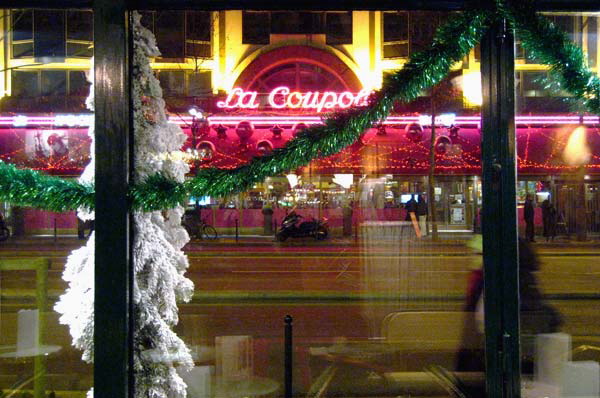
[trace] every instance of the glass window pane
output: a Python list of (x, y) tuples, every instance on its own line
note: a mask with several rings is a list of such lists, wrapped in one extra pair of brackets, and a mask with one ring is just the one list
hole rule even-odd
[(188, 74), (188, 96), (203, 96), (208, 95), (212, 93), (211, 84), (211, 72), (199, 72), (195, 73)]
[(193, 11), (189, 11), (185, 13), (186, 17), (186, 39), (191, 40), (210, 41), (211, 37), (211, 30), (212, 26), (211, 19), (211, 12)]
[(271, 33), (278, 34), (312, 34), (325, 33), (324, 18), (326, 13), (320, 12), (299, 12), (279, 11), (271, 13)]
[(12, 88), (12, 96), (19, 97), (35, 97), (39, 95), (39, 73), (35, 72), (13, 71), (11, 75), (12, 75), (12, 80), (11, 84)]
[(31, 40), (33, 37), (33, 10), (12, 10), (12, 35), (13, 41), (26, 40)]
[(66, 18), (67, 16), (67, 40), (75, 40), (92, 41), (93, 35), (93, 16), (92, 12), (86, 11), (67, 11)]
[(41, 71), (41, 95), (45, 96), (66, 95), (66, 71)]
[(441, 21), (441, 17), (440, 13), (434, 12), (409, 12), (410, 22), (410, 48), (411, 54), (420, 51), (431, 42), (434, 33), (438, 26), (440, 26)]
[(13, 44), (12, 48), (13, 52), (13, 58), (29, 57), (33, 56), (33, 43), (31, 42), (27, 42), (25, 43), (21, 43)]
[(154, 24), (155, 12), (151, 11), (140, 11), (141, 19), (141, 25), (148, 29), (152, 32), (154, 32)]
[[(283, 396), (283, 346), (284, 316), (291, 315), (294, 320), (294, 396), (353, 397), (446, 396), (450, 379), (465, 396), (485, 397), (483, 322), (476, 311), (482, 306), (481, 212), (481, 143), (480, 122), (481, 87), (478, 61), (457, 64), (445, 80), (410, 104), (396, 104), (388, 120), (364, 131), (355, 143), (326, 158), (306, 159), (303, 165), (259, 178), (243, 190), (214, 196), (204, 192), (186, 199), (180, 214), (167, 221), (176, 230), (181, 224), (191, 239), (182, 249), (190, 265), (182, 276), (194, 282), (194, 296), (191, 302), (179, 302), (179, 321), (165, 320), (192, 351), (193, 370), (177, 369), (192, 396)], [(159, 136), (151, 142), (172, 144), (190, 168), (186, 180), (215, 167), (234, 173), (262, 155), (281, 153), (304, 128), (320, 126), (323, 118), (381, 86), (384, 75), (374, 65), (385, 66), (385, 73), (394, 73), (404, 65), (413, 41), (424, 49), (445, 14), (413, 12), (415, 22), (426, 26), (409, 28), (408, 13), (392, 14), (404, 25), (391, 25), (385, 40), (380, 40), (387, 13), (364, 11), (257, 11), (223, 10), (212, 27), (211, 38), (217, 38), (218, 58), (152, 64), (167, 104), (167, 116), (185, 133), (169, 139)], [(161, 126), (163, 114), (156, 109), (162, 101), (142, 96), (138, 132), (146, 135), (145, 124)], [(172, 354), (155, 342), (162, 336), (142, 330), (137, 335), (152, 358), (168, 366)], [(141, 215), (166, 234), (166, 211)], [(343, 56), (328, 36), (335, 32), (358, 39), (345, 43)], [(152, 236), (138, 231), (134, 240), (143, 246), (153, 242)], [(133, 79), (141, 85), (152, 81), (149, 75)], [(215, 188), (224, 182), (216, 178), (207, 182)], [(145, 268), (160, 264), (144, 257)], [(144, 167), (164, 167), (158, 161)], [(150, 274), (138, 273), (140, 281)]]
[(408, 49), (409, 47), (409, 43), (404, 43), (402, 44), (384, 44), (383, 48), (384, 58), (408, 57), (409, 53)]
[[(523, 395), (538, 394), (568, 396), (584, 396), (597, 394), (598, 376), (575, 378), (598, 367), (597, 337), (600, 321), (595, 312), (585, 310), (598, 306), (597, 269), (598, 260), (597, 241), (600, 228), (600, 198), (599, 193), (600, 177), (596, 171), (600, 152), (598, 122), (598, 116), (589, 112), (582, 102), (557, 84), (562, 78), (548, 69), (547, 65), (516, 63), (517, 132), (517, 168), (518, 174), (517, 197), (518, 202), (519, 250), (521, 357)], [(597, 14), (551, 13), (542, 15), (564, 32), (567, 38), (584, 52), (588, 65), (597, 65), (598, 59), (597, 43), (598, 35)], [(599, 74), (595, 70), (592, 75), (597, 79)]]
[(383, 15), (384, 20), (383, 31), (383, 38), (384, 42), (388, 42), (408, 40), (408, 30), (409, 26), (408, 21), (408, 12), (385, 12)]
[[(93, 122), (93, 115), (85, 105), (88, 87), (83, 70), (90, 70), (90, 60), (79, 60), (76, 67), (64, 61), (66, 37), (63, 11), (37, 9), (0, 10), (0, 18), (12, 17), (12, 24), (5, 24), (6, 49), (12, 48), (0, 60), (6, 92), (0, 104), (0, 147), (1, 175), (8, 165), (19, 170), (32, 170), (44, 176), (56, 179), (53, 186), (32, 174), (14, 176), (12, 182), (16, 184), (37, 181), (31, 192), (40, 195), (34, 206), (27, 205), (13, 194), (8, 202), (0, 199), (0, 396), (41, 398), (54, 397), (86, 397), (93, 386), (93, 365), (90, 360), (93, 341), (94, 239), (88, 240), (94, 221), (78, 219), (77, 204), (68, 202), (56, 187), (66, 181), (74, 183), (80, 179), (93, 151), (87, 129)], [(94, 171), (92, 165), (83, 178), (89, 184)], [(48, 208), (47, 201), (65, 207), (60, 211)], [(70, 25), (71, 37), (80, 37), (76, 27)], [(36, 60), (23, 60), (18, 57), (34, 56), (34, 46)], [(90, 30), (85, 40), (93, 41)], [(48, 69), (47, 61), (53, 61), (52, 69)]]
[(34, 54), (36, 58), (65, 58), (65, 11), (49, 10), (34, 10)]
[(186, 53), (187, 57), (207, 58), (211, 58), (211, 47), (210, 43), (204, 43), (186, 42)]
[(86, 96), (89, 94), (89, 90), (90, 84), (87, 79), (85, 71), (69, 71), (69, 95), (76, 96)]
[(269, 44), (270, 32), (271, 34), (270, 16), (270, 12), (265, 12), (243, 11), (243, 18), (242, 25), (243, 23), (242, 42), (244, 44)]
[(327, 44), (331, 45), (342, 44), (352, 44), (352, 12), (341, 12), (337, 13), (333, 12), (328, 12), (326, 15), (326, 26)]
[(587, 48), (586, 52), (587, 56), (588, 64), (591, 67), (596, 67), (598, 64), (597, 56), (598, 52), (598, 17), (594, 16), (584, 17), (584, 24), (587, 28), (587, 32), (585, 34), (587, 38)]
[(67, 56), (71, 57), (75, 57), (88, 58), (93, 56), (93, 49), (91, 43), (73, 43), (67, 42)]
[(159, 80), (165, 96), (183, 95), (185, 92), (185, 75), (183, 71), (160, 71), (159, 74)]
[(157, 44), (161, 51), (161, 58), (180, 58), (184, 57), (184, 39), (185, 35), (184, 28), (184, 15), (183, 11), (158, 11), (156, 14), (155, 24)]

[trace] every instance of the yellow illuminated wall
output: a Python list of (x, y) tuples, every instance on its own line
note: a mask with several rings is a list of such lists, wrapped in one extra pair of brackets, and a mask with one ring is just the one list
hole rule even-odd
[[(218, 68), (212, 69), (214, 90), (230, 90), (234, 85), (236, 80), (247, 66), (260, 55), (278, 47), (290, 45), (307, 45), (326, 50), (337, 56), (341, 60), (352, 70), (366, 89), (376, 89), (381, 86), (383, 65), (381, 58), (381, 13), (372, 11), (353, 11), (353, 43), (348, 45), (331, 46), (325, 45), (325, 36), (316, 34), (310, 35), (271, 35), (271, 44), (262, 46), (242, 44), (242, 11), (227, 11), (219, 13), (219, 23), (215, 25), (216, 46), (220, 50), (215, 52), (215, 56), (219, 58), (216, 62)], [(396, 68), (402, 65), (398, 60), (387, 64)]]
[[(201, 71), (211, 71), (213, 93), (223, 90), (227, 91), (233, 88), (237, 78), (252, 61), (262, 54), (278, 47), (289, 45), (306, 45), (325, 50), (333, 54), (352, 70), (365, 89), (377, 89), (381, 87), (383, 72), (400, 69), (407, 59), (384, 59), (382, 55), (382, 29), (383, 13), (378, 11), (356, 11), (352, 12), (353, 22), (352, 44), (346, 45), (329, 46), (325, 42), (325, 35), (271, 35), (271, 43), (267, 45), (242, 45), (242, 11), (219, 11), (212, 13), (212, 57), (208, 59), (187, 59), (182, 63), (152, 62), (153, 69)], [(29, 69), (87, 70), (90, 66), (90, 59), (67, 58), (64, 63), (36, 64), (33, 58), (11, 59), (10, 22), (7, 10), (0, 10), (0, 27), (4, 45), (0, 47), (0, 61), (3, 72), (0, 76), (0, 95), (10, 95), (10, 71), (14, 69), (24, 70)], [(476, 106), (480, 100), (474, 91), (480, 90), (476, 84), (479, 75), (479, 62), (474, 62), (474, 55), (472, 50), (468, 63), (458, 62), (453, 68), (463, 69), (465, 89), (470, 91), (464, 95), (466, 102)], [(584, 15), (582, 30), (583, 34), (582, 47), (586, 52), (588, 48), (595, 48), (596, 60), (600, 60), (600, 46), (597, 42), (600, 19), (597, 14)], [(545, 66), (517, 61), (516, 70), (546, 70)], [(596, 32), (590, 32), (586, 21), (592, 18), (596, 19)], [(589, 46), (589, 40), (596, 40), (596, 46)], [(595, 66), (591, 69), (597, 72), (599, 67)]]
[[(7, 47), (6, 45), (0, 45), (0, 61), (2, 68), (2, 72), (0, 75), (0, 98), (4, 97), (8, 89), (7, 84), (8, 79), (7, 79), (9, 71), (6, 67), (7, 61), (7, 55), (5, 51)], [(6, 25), (7, 23), (7, 14), (6, 10), (0, 9), (0, 43), (7, 43), (8, 38), (7, 35), (8, 30)]]

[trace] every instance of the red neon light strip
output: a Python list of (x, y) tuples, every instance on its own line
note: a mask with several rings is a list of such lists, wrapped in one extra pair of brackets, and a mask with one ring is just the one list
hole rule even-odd
[[(322, 118), (318, 116), (210, 116), (208, 119), (209, 125), (216, 125), (220, 124), (229, 125), (235, 125), (242, 121), (248, 121), (260, 125), (274, 125), (278, 124), (289, 125), (293, 125), (298, 123), (313, 124), (318, 124), (322, 123)], [(67, 128), (87, 128), (86, 124), (72, 126), (68, 126), (63, 124), (55, 125), (56, 118), (52, 116), (27, 116), (26, 119), (22, 119), (22, 125), (15, 126), (15, 117), (11, 116), (0, 116), (0, 126), (24, 127), (33, 126), (41, 126)], [(579, 124), (581, 118), (576, 115), (556, 115), (544, 116), (528, 115), (528, 116), (516, 116), (516, 124), (520, 125), (535, 124)], [(394, 124), (405, 124), (419, 122), (419, 116), (390, 116), (383, 123), (387, 125)], [(457, 116), (455, 119), (457, 125), (466, 124), (480, 124), (480, 116)], [(172, 123), (183, 126), (191, 126), (193, 118), (190, 116), (172, 117), (168, 120)], [(600, 124), (600, 117), (596, 116), (583, 116), (583, 123), (587, 125)]]

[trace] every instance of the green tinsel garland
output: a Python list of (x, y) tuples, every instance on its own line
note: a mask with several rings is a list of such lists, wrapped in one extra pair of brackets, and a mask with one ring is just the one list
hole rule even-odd
[(18, 169), (13, 165), (0, 161), (0, 199), (21, 206), (27, 206), (60, 212), (84, 207), (90, 209), (94, 208), (94, 186), (81, 184), (74, 180), (69, 180), (45, 175), (36, 171), (28, 169)]
[(330, 156), (355, 142), (364, 131), (388, 116), (396, 101), (411, 102), (424, 90), (440, 82), (448, 73), (453, 64), (462, 60), (479, 41), (486, 29), (489, 13), (481, 10), (463, 12), (438, 29), (431, 45), (427, 50), (413, 55), (408, 63), (400, 70), (387, 78), (383, 85), (383, 89), (371, 96), (368, 106), (337, 113), (325, 120), (323, 125), (313, 126), (302, 131), (284, 147), (275, 150), (270, 154), (254, 158), (250, 163), (233, 170), (203, 169), (193, 178), (185, 182), (185, 190), (172, 186), (168, 186), (170, 194), (147, 196), (165, 186), (153, 186), (156, 182), (165, 183), (159, 179), (152, 179), (134, 188), (135, 204), (145, 211), (168, 208), (181, 201), (183, 191), (193, 196), (207, 196), (222, 197), (229, 194), (246, 190), (257, 182), (263, 181), (266, 177), (279, 174), (308, 164), (314, 159)]
[[(386, 117), (396, 101), (411, 102), (422, 91), (440, 82), (447, 74), (454, 63), (459, 61), (475, 46), (486, 29), (490, 17), (499, 16), (507, 19), (515, 29), (525, 48), (543, 63), (551, 65), (551, 71), (559, 77), (563, 88), (585, 103), (589, 111), (600, 114), (600, 79), (585, 66), (583, 52), (566, 35), (545, 18), (535, 13), (528, 2), (506, 4), (505, 0), (496, 0), (497, 13), (487, 10), (463, 12), (438, 29), (431, 45), (427, 50), (413, 55), (403, 69), (385, 79), (382, 90), (371, 96), (368, 106), (337, 113), (325, 120), (323, 125), (310, 127), (300, 133), (284, 147), (274, 150), (271, 154), (254, 158), (250, 163), (233, 170), (203, 169), (193, 178), (181, 184), (160, 175), (152, 176), (142, 183), (132, 187), (131, 196), (133, 208), (147, 211), (171, 208), (184, 202), (188, 196), (212, 196), (219, 197), (246, 190), (269, 175), (275, 175), (306, 165), (314, 159), (332, 155), (355, 142), (364, 131)], [(0, 200), (22, 205), (57, 211), (74, 210), (81, 206), (93, 209), (94, 201), (93, 187), (81, 185), (74, 181), (48, 176), (29, 170), (19, 170), (0, 161)]]
[(600, 78), (586, 66), (585, 56), (581, 48), (571, 41), (567, 34), (542, 15), (536, 13), (530, 2), (497, 0), (497, 7), (500, 14), (507, 19), (516, 31), (516, 35), (522, 42), (523, 47), (538, 62), (550, 66), (550, 72), (552, 76), (559, 84), (559, 88), (568, 92), (578, 100), (582, 102), (589, 112), (600, 115)]

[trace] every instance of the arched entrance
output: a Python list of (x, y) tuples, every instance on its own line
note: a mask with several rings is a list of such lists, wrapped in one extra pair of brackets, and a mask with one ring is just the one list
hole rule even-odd
[(275, 49), (258, 56), (241, 74), (234, 85), (248, 91), (268, 92), (277, 87), (284, 86), (296, 91), (330, 91), (339, 92), (344, 91), (357, 92), (362, 89), (362, 85), (351, 69), (336, 56), (324, 50), (308, 46), (288, 46)]

